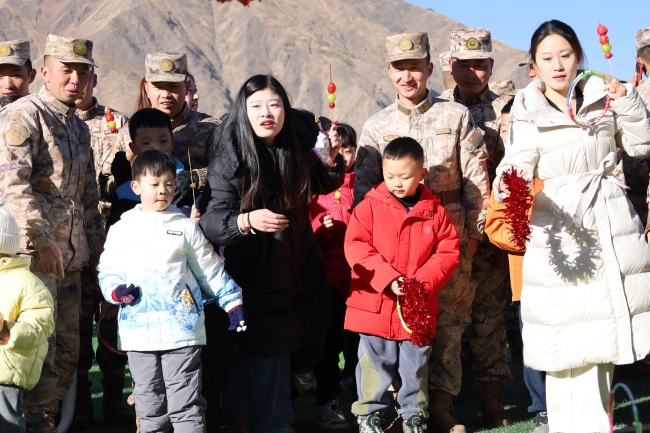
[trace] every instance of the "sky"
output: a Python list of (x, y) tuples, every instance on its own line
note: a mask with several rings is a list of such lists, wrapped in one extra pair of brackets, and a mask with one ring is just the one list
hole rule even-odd
[(635, 42), (635, 34), (638, 29), (650, 26), (650, 16), (647, 12), (648, 4), (641, 0), (634, 1), (628, 0), (609, 1), (597, 0), (587, 1), (579, 0), (542, 0), (537, 7), (532, 1), (496, 0), (491, 2), (472, 0), (406, 0), (410, 3), (433, 10), (454, 20), (468, 27), (488, 28), (493, 38), (528, 52), (531, 34), (542, 22), (553, 19), (557, 19), (570, 25), (576, 32), (586, 55), (588, 67), (605, 73), (610, 74), (610, 66), (603, 54), (596, 29), (599, 21), (610, 29), (608, 33), (613, 56), (611, 60), (614, 75), (623, 80), (629, 80), (634, 72), (636, 51)]

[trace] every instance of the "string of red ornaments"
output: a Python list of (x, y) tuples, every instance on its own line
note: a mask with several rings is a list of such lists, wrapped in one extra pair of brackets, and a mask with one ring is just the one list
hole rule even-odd
[(504, 198), (505, 208), (505, 214), (510, 226), (510, 240), (517, 248), (524, 248), (527, 241), (530, 240), (531, 229), (529, 223), (528, 210), (531, 208), (533, 200), (530, 194), (530, 182), (525, 179), (518, 170), (511, 167), (502, 174), (502, 179), (509, 192), (508, 197)]
[[(245, 6), (249, 6), (252, 1), (253, 0), (238, 0), (241, 4)], [(225, 3), (230, 1), (232, 0), (216, 0), (220, 3)], [(260, 1), (262, 0), (258, 0)]]
[(431, 312), (429, 309), (428, 298), (429, 294), (422, 283), (415, 279), (403, 279), (397, 283), (403, 295), (398, 297), (398, 314), (403, 327), (410, 335), (410, 341), (416, 346), (422, 347), (431, 344), (433, 339), (435, 330), (431, 324)]

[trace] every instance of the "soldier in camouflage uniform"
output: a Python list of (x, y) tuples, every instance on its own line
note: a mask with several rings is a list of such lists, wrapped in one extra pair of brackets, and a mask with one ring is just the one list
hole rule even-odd
[(88, 266), (93, 267), (101, 252), (104, 238), (98, 207), (98, 191), (91, 151), (89, 130), (86, 124), (75, 116), (75, 102), (90, 76), (89, 72), (92, 64), (92, 41), (48, 34), (44, 52), (45, 58), (41, 71), (45, 84), (37, 94), (28, 95), (9, 105), (0, 114), (0, 196), (11, 213), (15, 215), (21, 232), (21, 252), (33, 255), (32, 269), (46, 285), (53, 296), (55, 312), (55, 332), (51, 338), (41, 377), (36, 387), (25, 395), (24, 406), (28, 432), (54, 432), (59, 400), (63, 399), (72, 384), (78, 359), (80, 294), (80, 270)]
[[(187, 58), (184, 52), (158, 52), (146, 54), (145, 63), (145, 88), (152, 107), (167, 113), (171, 117), (175, 142), (172, 154), (184, 164), (186, 170), (193, 169), (199, 169), (195, 172), (199, 178), (195, 180), (199, 190), (203, 188), (207, 175), (207, 168), (211, 149), (216, 143), (220, 137), (220, 120), (195, 110), (191, 110), (186, 103), (185, 99), (190, 83), (187, 79)], [(123, 128), (118, 134), (116, 146), (116, 151), (125, 151), (130, 162), (134, 158), (129, 145), (131, 141), (128, 128)], [(188, 149), (191, 156), (191, 162), (188, 156)]]
[[(77, 396), (74, 421), (74, 426), (80, 428), (89, 428), (93, 419), (93, 408), (91, 396), (91, 383), (88, 378), (94, 355), (92, 343), (92, 338), (95, 318), (102, 321), (102, 335), (111, 334), (114, 342), (117, 338), (117, 307), (105, 301), (97, 283), (95, 268), (86, 268), (82, 271), (80, 333), (80, 350), (77, 374)], [(99, 207), (104, 229), (110, 209), (110, 197), (114, 187), (110, 182), (110, 158), (117, 136), (117, 131), (122, 128), (128, 119), (120, 113), (109, 109), (115, 124), (109, 123), (105, 106), (101, 105), (93, 95), (94, 89), (97, 83), (97, 75), (91, 69), (91, 78), (76, 103), (76, 115), (88, 125), (91, 136), (90, 142), (100, 195)], [(104, 421), (108, 423), (133, 423), (135, 419), (133, 414), (122, 407), (122, 392), (127, 358), (111, 352), (100, 342), (97, 348), (97, 362), (102, 373)]]
[[(507, 338), (503, 314), (507, 300), (507, 262), (505, 254), (498, 248), (491, 244), (486, 236), (480, 243), (473, 261), (472, 276), (477, 285), (475, 297), (471, 309), (471, 327), (467, 329), (471, 351), (473, 375), (479, 386), (479, 394), (485, 423), (491, 427), (509, 425), (509, 417), (501, 402), (504, 381), (512, 379), (507, 356)], [(451, 32), (451, 62), (452, 74), (457, 84), (450, 99), (468, 108), (476, 125), (483, 131), (485, 144), (488, 152), (487, 167), (491, 185), (494, 179), (496, 169), (505, 152), (504, 145), (500, 135), (501, 109), (513, 97), (508, 95), (499, 96), (489, 89), (488, 83), (492, 73), (493, 61), (490, 31), (483, 29), (461, 29)]]
[(439, 54), (439, 63), (442, 75), (444, 90), (439, 96), (440, 99), (450, 100), (454, 89), (456, 84), (451, 73), (450, 59), (449, 54), (451, 52), (447, 51)]
[(485, 162), (487, 155), (480, 130), (475, 127), (469, 111), (462, 105), (432, 97), (426, 89), (426, 81), (434, 69), (430, 59), (427, 33), (391, 35), (386, 40), (389, 77), (398, 93), (396, 101), (367, 120), (360, 136), (355, 169), (356, 178), (354, 188), (355, 202), (359, 202), (372, 186), (382, 181), (381, 155), (387, 143), (399, 136), (408, 136), (417, 140), (425, 150), (425, 167), (429, 170), (424, 182), (440, 199), (461, 237), (461, 262), (451, 279), (439, 292), (439, 311), (436, 336), (433, 341), (429, 375), (429, 426), (440, 432), (464, 432), (465, 428), (450, 415), (453, 397), (460, 390), (461, 376), (460, 355), (461, 335), (469, 320), (469, 310), (474, 294), (475, 285), (471, 279), (471, 260), (478, 241), (482, 239), (489, 188)]
[(20, 40), (0, 41), (0, 95), (5, 96), (14, 94), (22, 97), (29, 94), (29, 85), (34, 81), (36, 72), (33, 68), (30, 57), (30, 45), (28, 41)]
[[(645, 73), (647, 79), (650, 68), (650, 26), (637, 31), (636, 36), (637, 62), (641, 64), (642, 68), (642, 74)], [(640, 95), (648, 109), (650, 109), (650, 81), (646, 80), (646, 81), (638, 85), (636, 89)], [(638, 75), (637, 80), (637, 84), (641, 81), (643, 77)]]

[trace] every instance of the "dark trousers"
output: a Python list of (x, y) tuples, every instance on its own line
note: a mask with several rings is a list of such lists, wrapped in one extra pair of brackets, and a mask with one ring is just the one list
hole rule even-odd
[[(532, 369), (528, 367), (524, 364), (523, 369), (524, 381), (531, 397), (532, 403), (528, 408), (528, 413), (534, 413), (547, 410), (546, 403), (546, 390), (545, 386), (546, 374), (545, 372)], [(519, 316), (520, 330), (523, 330), (523, 322), (521, 318), (521, 308), (520, 303), (517, 303), (518, 314)]]
[(341, 383), (341, 375), (339, 367), (339, 356), (343, 348), (343, 328), (345, 313), (345, 303), (338, 293), (333, 292), (332, 297), (332, 319), (325, 339), (322, 357), (313, 370), (317, 383), (317, 405), (322, 405), (338, 397), (341, 392), (340, 381)]

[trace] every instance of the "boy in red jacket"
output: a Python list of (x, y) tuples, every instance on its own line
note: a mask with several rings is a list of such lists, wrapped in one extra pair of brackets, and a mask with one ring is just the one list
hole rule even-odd
[(399, 376), (401, 384), (397, 397), (405, 433), (422, 433), (428, 414), (427, 363), (431, 350), (430, 344), (420, 347), (412, 344), (410, 335), (403, 326), (397, 308), (398, 297), (403, 295), (399, 282), (405, 278), (418, 280), (428, 292), (427, 302), (431, 328), (435, 330), (435, 320), (437, 313), (437, 292), (450, 278), (459, 262), (459, 236), (438, 198), (425, 186), (420, 183), (426, 175), (423, 149), (417, 141), (408, 137), (401, 137), (389, 142), (384, 151), (382, 164), (384, 181), (369, 191), (365, 198), (355, 209), (351, 217), (345, 239), (345, 255), (352, 269), (352, 280), (345, 321), (345, 329), (360, 333), (359, 360), (356, 374), (358, 399), (352, 406), (352, 411), (358, 418), (360, 433), (381, 433), (380, 413), (389, 407), (387, 390), (395, 376)]

